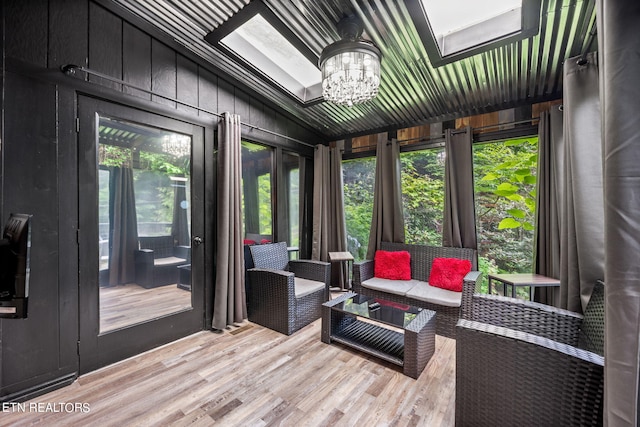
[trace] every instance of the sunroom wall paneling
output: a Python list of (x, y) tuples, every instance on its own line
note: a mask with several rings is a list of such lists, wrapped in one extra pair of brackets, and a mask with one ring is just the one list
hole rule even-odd
[[(163, 35), (106, 0), (5, 0), (0, 4), (3, 58), (2, 88), (5, 95), (2, 102), (0, 184), (0, 220), (5, 221), (11, 211), (33, 214), (29, 318), (22, 320), (0, 319), (0, 400), (23, 399), (72, 381), (78, 371), (78, 286), (78, 164), (76, 122), (77, 96), (79, 92), (189, 120), (205, 125), (208, 141), (212, 141), (217, 117), (214, 113), (229, 111), (240, 114), (243, 122), (314, 144), (320, 142), (317, 134), (274, 106), (238, 87), (231, 77), (223, 76)], [(288, 139), (246, 127), (243, 131), (248, 139), (291, 150), (311, 160), (314, 150)], [(67, 63), (83, 66), (205, 110), (201, 110), (120, 84), (79, 72), (73, 77), (64, 76), (59, 68)], [(206, 206), (213, 212), (214, 188), (208, 188)], [(213, 161), (208, 161), (207, 181), (215, 183)], [(213, 259), (213, 251), (208, 249), (209, 259)], [(209, 229), (210, 242), (215, 240)]]

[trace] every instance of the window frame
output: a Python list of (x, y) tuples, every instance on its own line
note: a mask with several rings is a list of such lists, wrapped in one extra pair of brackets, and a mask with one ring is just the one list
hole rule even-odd
[(304, 107), (314, 105), (323, 101), (321, 81), (317, 86), (305, 87), (301, 95), (294, 93), (289, 89), (264, 72), (255, 65), (224, 45), (221, 41), (223, 39), (255, 16), (259, 14), (277, 31), (293, 45), (304, 57), (317, 66), (319, 57), (288, 27), (261, 1), (252, 1), (238, 12), (204, 37), (206, 41), (226, 54), (235, 61), (245, 67), (272, 86), (277, 88)]
[(497, 47), (512, 43), (532, 37), (538, 34), (540, 25), (541, 0), (523, 0), (522, 5), (522, 19), (521, 30), (466, 48), (443, 55), (433, 32), (423, 5), (422, 0), (410, 0), (406, 5), (419, 36), (422, 41), (431, 64), (434, 67), (438, 67), (491, 50)]

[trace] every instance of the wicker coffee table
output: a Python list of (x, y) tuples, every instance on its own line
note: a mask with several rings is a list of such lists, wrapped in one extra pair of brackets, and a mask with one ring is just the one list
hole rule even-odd
[(429, 310), (370, 297), (349, 292), (323, 304), (322, 311), (322, 341), (326, 343), (337, 342), (403, 367), (403, 374), (417, 379), (434, 353), (435, 349), (435, 330), (436, 312)]

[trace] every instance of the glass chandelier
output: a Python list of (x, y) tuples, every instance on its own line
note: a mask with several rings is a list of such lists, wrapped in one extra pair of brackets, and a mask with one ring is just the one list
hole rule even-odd
[(338, 25), (338, 30), (342, 39), (324, 48), (320, 57), (319, 62), (322, 73), (322, 91), (324, 99), (337, 104), (351, 106), (370, 100), (377, 95), (380, 82), (380, 64), (381, 52), (371, 41), (361, 39), (363, 25), (354, 17), (341, 19)]

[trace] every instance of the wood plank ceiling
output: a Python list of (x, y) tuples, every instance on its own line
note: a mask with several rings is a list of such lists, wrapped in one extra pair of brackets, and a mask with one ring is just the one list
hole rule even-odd
[(596, 49), (596, 41), (588, 35), (595, 30), (595, 0), (541, 0), (540, 29), (537, 35), (438, 67), (432, 66), (405, 2), (416, 0), (395, 1), (373, 0), (262, 0), (318, 57), (324, 47), (340, 39), (335, 26), (343, 16), (355, 14), (364, 22), (364, 38), (372, 40), (382, 50), (381, 85), (377, 99), (352, 107), (340, 106), (325, 102), (304, 106), (280, 90), (205, 41), (204, 37), (243, 8), (251, 0), (112, 0), (159, 29), (219, 70), (241, 81), (250, 89), (260, 94), (330, 140), (396, 129), (510, 108), (562, 97), (562, 68), (564, 60)]

